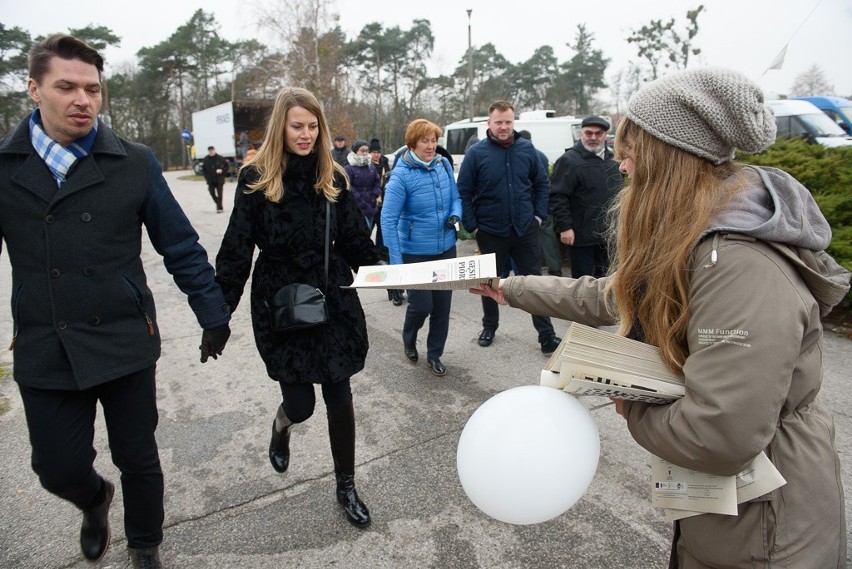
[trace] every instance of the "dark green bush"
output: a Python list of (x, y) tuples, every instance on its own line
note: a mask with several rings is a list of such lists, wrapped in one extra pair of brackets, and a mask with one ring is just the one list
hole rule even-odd
[(818, 144), (808, 144), (804, 139), (785, 139), (781, 138), (766, 151), (758, 155), (737, 154), (737, 160), (745, 163), (775, 167), (788, 172), (809, 189), (832, 228), (832, 240), (827, 252), (846, 268), (852, 271), (852, 147), (828, 148)]

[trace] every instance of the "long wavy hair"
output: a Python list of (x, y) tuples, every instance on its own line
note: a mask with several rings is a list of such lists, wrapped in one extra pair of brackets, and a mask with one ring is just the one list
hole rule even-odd
[(335, 185), (335, 173), (340, 174), (345, 182), (349, 183), (342, 168), (333, 159), (330, 151), (331, 145), (327, 122), (320, 103), (310, 91), (295, 87), (285, 87), (277, 94), (271, 115), (266, 127), (264, 141), (251, 163), (243, 165), (243, 168), (252, 167), (256, 169), (259, 175), (257, 181), (248, 185), (248, 192), (262, 191), (270, 202), (279, 203), (285, 191), (284, 177), (287, 170), (289, 155), (286, 148), (286, 124), (288, 111), (295, 107), (302, 107), (317, 117), (318, 125), (318, 134), (312, 150), (317, 156), (316, 181), (314, 187), (317, 193), (322, 193), (328, 201), (335, 202), (340, 190)]
[(638, 323), (645, 342), (659, 347), (669, 369), (680, 372), (688, 354), (686, 338), (689, 318), (690, 275), (689, 270), (692, 254), (700, 236), (712, 217), (723, 209), (744, 186), (744, 177), (740, 166), (732, 161), (717, 165), (659, 140), (625, 117), (618, 127), (614, 145), (616, 160), (632, 159), (634, 171), (610, 212), (611, 278), (609, 286), (620, 320), (620, 334), (627, 335)]

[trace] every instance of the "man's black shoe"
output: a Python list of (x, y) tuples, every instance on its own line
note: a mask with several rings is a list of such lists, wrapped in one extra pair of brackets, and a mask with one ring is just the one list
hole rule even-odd
[(434, 375), (441, 377), (446, 375), (446, 368), (438, 358), (437, 358), (427, 362), (429, 367)]
[(418, 353), (415, 347), (404, 346), (404, 352), (406, 356), (411, 362), (416, 363), (418, 360)]
[(546, 354), (550, 354), (554, 352), (559, 346), (561, 342), (560, 338), (556, 336), (552, 336), (552, 337), (545, 341), (541, 343), (541, 349), (542, 353)]
[(478, 344), (482, 347), (487, 347), (491, 345), (493, 341), (495, 333), (493, 329), (486, 328), (482, 330), (482, 331), (478, 339)]
[(113, 484), (103, 479), (105, 493), (104, 498), (100, 505), (83, 512), (83, 518), (80, 535), (80, 542), (82, 553), (88, 561), (98, 561), (104, 557), (110, 541), (110, 533), (108, 516), (109, 508), (113, 498), (115, 489)]

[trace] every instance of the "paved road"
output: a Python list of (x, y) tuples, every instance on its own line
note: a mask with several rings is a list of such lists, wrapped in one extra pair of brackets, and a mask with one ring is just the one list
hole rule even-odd
[[(375, 523), (367, 530), (354, 529), (345, 520), (334, 499), (334, 480), (323, 406), (293, 434), (291, 467), (285, 475), (274, 473), (266, 457), (270, 424), (278, 402), (278, 387), (268, 379), (254, 347), (247, 310), (241, 305), (232, 324), (233, 334), (222, 359), (202, 365), (197, 361), (200, 332), (186, 303), (150, 246), (142, 253), (156, 298), (164, 347), (158, 374), (160, 422), (158, 437), (166, 480), (166, 525), (162, 556), (167, 567), (196, 568), (396, 568), (648, 568), (665, 566), (671, 527), (649, 504), (647, 454), (631, 440), (625, 426), (609, 406), (594, 412), (602, 440), (599, 470), (583, 499), (558, 519), (532, 526), (514, 526), (491, 520), (468, 501), (458, 481), (455, 464), (456, 443), (468, 417), (488, 398), (508, 388), (536, 383), (546, 358), (540, 352), (528, 314), (503, 306), (501, 325), (492, 348), (479, 348), (480, 299), (462, 291), (454, 294), (451, 330), (444, 361), (450, 371), (444, 379), (432, 376), (423, 362), (413, 366), (403, 356), (400, 338), (404, 307), (393, 307), (383, 291), (362, 291), (361, 298), (367, 315), (371, 346), (365, 370), (353, 378), (357, 423), (357, 479), (359, 491), (371, 510)], [(0, 404), (9, 408), (0, 418), (0, 568), (90, 568), (77, 547), (80, 513), (44, 492), (30, 468), (27, 434), (17, 389), (9, 378), (0, 379)], [(852, 341), (829, 333), (825, 342), (826, 374), (824, 392), (836, 415), (838, 441), (845, 458), (852, 445), (852, 421), (848, 389), (852, 359)], [(173, 190), (197, 228), (207, 249), (215, 255), (231, 209), (218, 216), (202, 182), (177, 180), (180, 173), (168, 173)], [(116, 568), (126, 566), (121, 500), (112, 507), (113, 544), (99, 567)], [(6, 257), (0, 263), (0, 343), (12, 338), (8, 307), (11, 283)], [(98, 469), (117, 482), (118, 474), (110, 459), (101, 423), (96, 438)], [(845, 488), (852, 488), (852, 465), (844, 461)], [(473, 244), (461, 243), (458, 254), (472, 254)], [(226, 205), (233, 201), (233, 184), (226, 184)], [(590, 407), (604, 400), (590, 398), (583, 403)], [(0, 356), (9, 365), (8, 351)]]

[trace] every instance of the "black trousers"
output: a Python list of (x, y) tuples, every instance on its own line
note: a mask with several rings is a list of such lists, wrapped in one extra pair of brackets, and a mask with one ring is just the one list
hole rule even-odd
[[(496, 257), (496, 265), (499, 271), (504, 267), (508, 256), (513, 259), (518, 275), (541, 275), (541, 247), (538, 222), (533, 220), (522, 236), (512, 231), (508, 237), (502, 237), (487, 233), (482, 230), (477, 231), (476, 238), (479, 249), (482, 254), (494, 253)], [(483, 328), (495, 330), (499, 327), (499, 305), (489, 297), (482, 296), (483, 314)], [(554, 329), (549, 317), (533, 315), (532, 320), (534, 327), (537, 331), (539, 343), (545, 342), (555, 335)]]
[[(279, 382), (282, 395), (284, 412), (293, 423), (301, 423), (308, 419), (314, 412), (316, 401), (315, 384), (309, 383), (291, 383)], [(349, 380), (320, 384), (324, 401), (327, 406), (345, 405), (352, 402), (350, 379)]]
[(605, 276), (608, 270), (609, 264), (609, 258), (607, 244), (595, 244), (586, 246), (571, 246), (569, 251), (570, 257), (570, 266), (573, 279), (588, 275), (598, 278)]
[(97, 506), (94, 502), (104, 481), (92, 467), (97, 453), (93, 445), (95, 420), (98, 401), (103, 409), (112, 461), (121, 472), (121, 485), (125, 514), (125, 533), (130, 547), (141, 548), (156, 546), (162, 542), (164, 513), (163, 502), (164, 485), (155, 436), (158, 419), (156, 403), (155, 366), (140, 371), (82, 391), (47, 390), (19, 385), (26, 416), (32, 448), (32, 467), (46, 490), (84, 510)]
[[(427, 361), (433, 361), (440, 358), (443, 354), (449, 328), (450, 314), (453, 290), (432, 290), (408, 289), (408, 301), (402, 334), (404, 346), (415, 346), (418, 332), (429, 317), (429, 329), (427, 337)], [(417, 255), (403, 254), (403, 263), (412, 263), (456, 258), (457, 254), (455, 245), (443, 253), (434, 255)]]
[(218, 210), (223, 210), (223, 188), (225, 181), (224, 177), (217, 179), (215, 183), (207, 182), (208, 186), (208, 190)]

